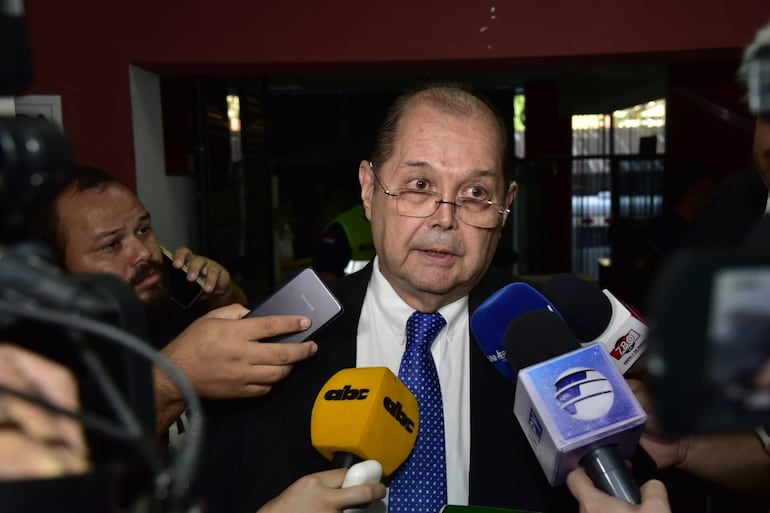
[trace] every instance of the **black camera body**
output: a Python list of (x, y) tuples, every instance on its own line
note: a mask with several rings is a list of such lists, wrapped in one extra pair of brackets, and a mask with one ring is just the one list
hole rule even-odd
[[(49, 249), (36, 243), (29, 224), (39, 204), (50, 198), (70, 181), (72, 170), (72, 153), (70, 143), (58, 126), (42, 118), (0, 117), (0, 338), (33, 351), (70, 369), (78, 377), (81, 411), (75, 413), (82, 419), (92, 468), (87, 474), (51, 479), (0, 481), (0, 509), (4, 511), (40, 511), (54, 507), (87, 511), (133, 511), (167, 510), (155, 496), (157, 474), (168, 465), (157, 434), (151, 360), (107, 337), (77, 326), (80, 319), (118, 330), (139, 341), (147, 339), (144, 307), (130, 287), (117, 277), (104, 275), (76, 275), (67, 273), (55, 266)], [(0, 0), (0, 96), (23, 94), (30, 86), (34, 76), (23, 0)]]
[(770, 425), (770, 390), (755, 385), (756, 376), (770, 360), (770, 262), (770, 249), (748, 248), (737, 251), (683, 251), (673, 256), (657, 281), (653, 295), (649, 343), (646, 357), (652, 381), (657, 413), (665, 433), (674, 437), (701, 432), (719, 432), (749, 430), (757, 426)]

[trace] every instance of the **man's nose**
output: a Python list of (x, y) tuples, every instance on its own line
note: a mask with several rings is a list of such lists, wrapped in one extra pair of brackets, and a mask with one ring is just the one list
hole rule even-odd
[[(436, 206), (436, 211), (432, 217), (434, 220), (435, 224), (447, 228), (452, 227), (457, 221), (457, 211), (460, 205), (453, 201), (447, 201), (442, 199), (440, 200), (435, 200)], [(448, 208), (442, 208), (445, 204)]]
[(132, 263), (137, 263), (143, 261), (149, 260), (152, 254), (146, 242), (140, 240), (134, 237), (130, 239), (130, 259)]

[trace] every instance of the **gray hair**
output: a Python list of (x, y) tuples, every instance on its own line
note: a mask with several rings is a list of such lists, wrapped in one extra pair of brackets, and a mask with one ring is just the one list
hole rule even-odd
[[(759, 29), (753, 41), (744, 48), (742, 60), (738, 72), (738, 79), (747, 92), (747, 102), (751, 111), (758, 114), (764, 102), (767, 102), (770, 94), (770, 23)], [(764, 108), (768, 107), (765, 103)]]

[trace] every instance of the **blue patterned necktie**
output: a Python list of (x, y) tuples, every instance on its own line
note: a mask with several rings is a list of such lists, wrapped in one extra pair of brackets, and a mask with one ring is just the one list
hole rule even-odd
[(437, 513), (447, 501), (446, 463), (442, 396), (438, 376), (430, 348), (437, 334), (447, 323), (439, 313), (428, 314), (415, 311), (407, 321), (407, 342), (398, 375), (416, 397), (419, 405), (419, 429), (414, 448), (408, 459), (396, 472), (389, 488), (388, 513)]

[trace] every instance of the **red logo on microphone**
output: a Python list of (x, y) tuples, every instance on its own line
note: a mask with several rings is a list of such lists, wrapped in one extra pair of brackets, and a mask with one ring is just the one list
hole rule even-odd
[(640, 335), (636, 330), (630, 329), (627, 334), (619, 338), (616, 343), (613, 350), (610, 352), (611, 356), (617, 360), (619, 360), (627, 353), (632, 350), (639, 339)]

